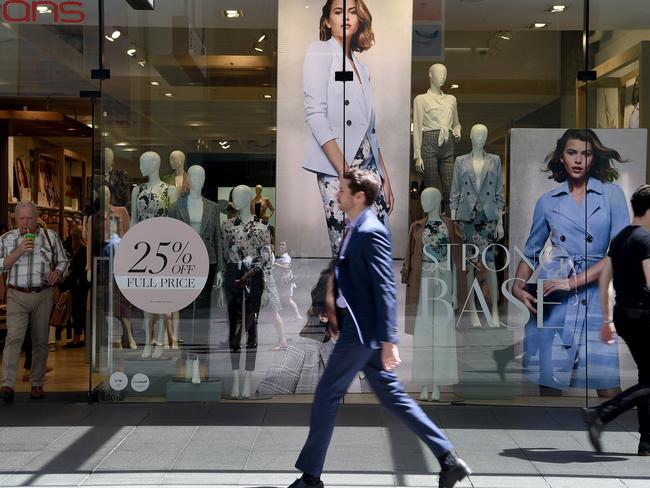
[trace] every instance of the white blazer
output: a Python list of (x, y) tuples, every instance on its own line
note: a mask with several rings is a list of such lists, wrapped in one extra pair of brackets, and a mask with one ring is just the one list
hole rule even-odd
[(476, 203), (480, 201), (486, 216), (490, 220), (497, 220), (505, 204), (503, 193), (502, 179), (501, 160), (498, 155), (485, 153), (485, 166), (480, 187), (480, 193), (477, 189), (476, 175), (473, 166), (471, 153), (457, 157), (455, 161), (450, 198), (450, 208), (457, 210), (455, 219), (469, 221)]
[[(365, 66), (353, 52), (352, 57), (359, 73), (363, 86), (357, 80), (345, 83), (345, 99), (343, 95), (343, 82), (335, 80), (335, 71), (342, 71), (342, 48), (334, 37), (325, 42), (318, 41), (311, 44), (305, 56), (303, 74), (305, 119), (311, 131), (312, 136), (302, 165), (306, 170), (336, 176), (336, 171), (326, 156), (321, 146), (334, 139), (342, 150), (344, 129), (345, 131), (345, 161), (351, 164), (362, 142), (367, 133), (380, 176), (384, 178), (379, 161), (379, 148), (375, 131), (375, 115), (369, 75)], [(352, 71), (356, 75), (351, 65), (346, 59), (346, 70)]]

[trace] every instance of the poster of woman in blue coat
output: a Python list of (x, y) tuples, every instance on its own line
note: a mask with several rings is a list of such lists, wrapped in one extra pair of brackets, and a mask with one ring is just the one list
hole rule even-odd
[[(584, 388), (597, 391), (600, 396), (609, 396), (620, 387), (619, 356), (618, 345), (606, 345), (599, 340), (599, 332), (603, 319), (599, 298), (598, 280), (611, 239), (629, 223), (628, 200), (620, 183), (628, 169), (638, 171), (638, 165), (626, 154), (633, 152), (635, 159), (640, 160), (645, 152), (646, 131), (636, 131), (635, 150), (628, 146), (610, 146), (593, 131), (588, 129), (568, 129), (556, 140), (545, 137), (545, 141), (553, 140), (555, 149), (547, 155), (541, 168), (544, 173), (536, 175), (527, 170), (527, 196), (522, 195), (511, 198), (511, 208), (515, 208), (518, 197), (530, 199), (530, 188), (537, 185), (531, 178), (548, 178), (554, 186), (536, 199), (528, 234), (522, 240), (524, 258), (517, 265), (512, 294), (530, 310), (530, 317), (524, 328), (522, 364), (524, 377), (540, 386), (540, 393), (556, 395), (570, 388)], [(521, 166), (517, 178), (513, 180), (514, 166), (521, 162), (519, 150), (522, 140), (515, 142), (513, 133), (511, 185), (523, 185)], [(522, 224), (522, 216), (512, 215), (510, 226)], [(517, 245), (517, 236), (511, 236), (511, 244)], [(602, 131), (612, 135), (616, 131)]]

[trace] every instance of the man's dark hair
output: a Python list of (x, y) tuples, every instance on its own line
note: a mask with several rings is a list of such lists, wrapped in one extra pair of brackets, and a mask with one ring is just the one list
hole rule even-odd
[(356, 168), (352, 168), (344, 173), (343, 178), (348, 180), (350, 189), (352, 194), (356, 194), (360, 191), (364, 193), (366, 206), (371, 206), (374, 202), (379, 194), (381, 186), (381, 183), (378, 176), (374, 172), (362, 170)]
[(644, 216), (648, 209), (650, 209), (650, 185), (645, 184), (637, 188), (631, 198), (631, 203), (633, 211), (635, 217), (640, 217)]

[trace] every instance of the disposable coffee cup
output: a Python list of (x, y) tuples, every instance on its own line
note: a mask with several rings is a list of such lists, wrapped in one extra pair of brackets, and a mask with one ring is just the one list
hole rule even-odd
[(34, 233), (27, 233), (22, 236), (26, 239), (29, 239), (33, 241), (35, 240), (36, 236)]

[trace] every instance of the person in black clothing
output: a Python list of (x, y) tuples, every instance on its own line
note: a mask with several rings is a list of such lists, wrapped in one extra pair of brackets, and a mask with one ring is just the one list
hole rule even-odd
[[(638, 456), (650, 456), (650, 354), (648, 350), (650, 337), (650, 185), (643, 185), (636, 190), (631, 199), (634, 216), (632, 223), (620, 232), (611, 242), (605, 266), (599, 280), (600, 296), (604, 319), (601, 331), (601, 338), (605, 343), (613, 344), (615, 332), (624, 339), (638, 367), (638, 383), (610, 400), (596, 407), (584, 409), (583, 413), (592, 445), (596, 451), (602, 452), (600, 437), (605, 425), (613, 420), (622, 413), (636, 406), (641, 437), (638, 449)], [(616, 294), (615, 309), (611, 315), (609, 284), (612, 280)]]

